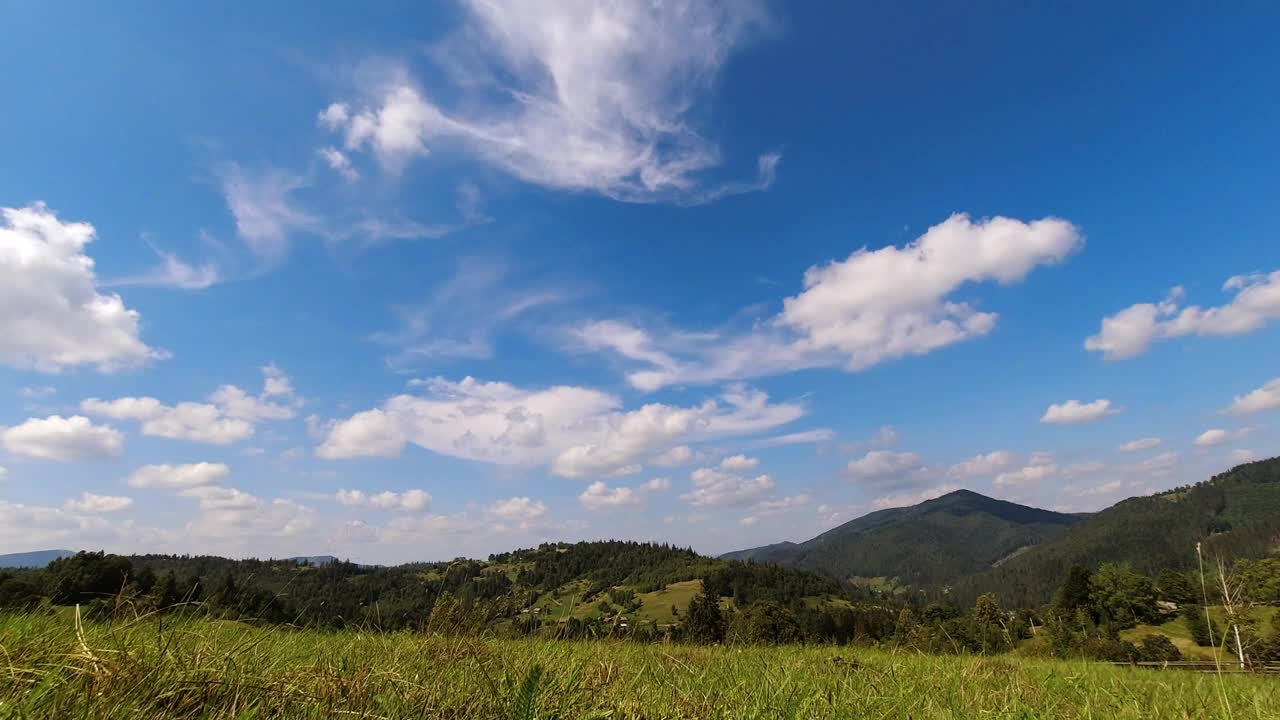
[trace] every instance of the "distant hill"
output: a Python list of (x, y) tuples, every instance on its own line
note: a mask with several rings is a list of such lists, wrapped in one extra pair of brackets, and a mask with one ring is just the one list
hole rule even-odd
[(338, 561), (337, 557), (330, 555), (317, 555), (315, 556), (299, 556), (287, 558), (286, 559), (300, 564), (305, 563), (312, 565), (327, 565)]
[(863, 516), (801, 543), (783, 543), (729, 553), (721, 558), (772, 563), (821, 573), (843, 579), (897, 578), (899, 583), (915, 586), (940, 586), (958, 578), (990, 569), (994, 565), (1062, 534), (1086, 516), (1053, 512), (986, 497), (968, 490), (960, 490), (910, 507), (886, 509)]
[(1003, 604), (1014, 606), (1035, 605), (1049, 600), (1070, 566), (1080, 564), (1092, 567), (1109, 562), (1126, 562), (1145, 573), (1163, 569), (1193, 569), (1197, 564), (1196, 543), (1202, 543), (1207, 562), (1219, 554), (1229, 560), (1280, 554), (1280, 457), (1238, 466), (1207, 481), (1151, 496), (1127, 499), (1084, 520), (1057, 537), (984, 572), (956, 583), (953, 592), (962, 603), (985, 591), (995, 591)]
[(42, 568), (57, 559), (74, 555), (75, 551), (60, 549), (53, 549), (20, 553), (6, 554), (0, 555), (0, 568)]

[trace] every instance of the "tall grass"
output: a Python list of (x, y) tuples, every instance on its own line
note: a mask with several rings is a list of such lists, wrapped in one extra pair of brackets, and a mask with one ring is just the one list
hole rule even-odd
[(256, 626), (229, 621), (155, 616), (127, 623), (80, 623), (67, 614), (0, 615), (0, 718), (566, 718), (912, 718), (922, 720), (938, 718), (1226, 718), (1259, 720), (1280, 719), (1280, 681), (1258, 676), (1214, 676), (1033, 659), (933, 657), (837, 647), (725, 648), (598, 641), (506, 640), (401, 633), (325, 632)]

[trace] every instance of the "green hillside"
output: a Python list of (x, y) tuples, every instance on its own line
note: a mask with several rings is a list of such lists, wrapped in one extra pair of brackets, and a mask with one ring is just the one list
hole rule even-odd
[(899, 584), (918, 586), (938, 586), (972, 573), (981, 572), (1008, 558), (1057, 537), (1082, 520), (1084, 516), (1047, 511), (991, 498), (966, 490), (960, 490), (912, 507), (882, 510), (851, 521), (800, 544), (784, 543), (727, 554), (723, 558), (766, 562), (827, 574), (841, 579), (896, 578)]
[(962, 603), (982, 592), (995, 591), (1005, 605), (1030, 606), (1048, 601), (1068, 568), (1077, 564), (1093, 567), (1110, 562), (1128, 563), (1140, 571), (1150, 573), (1160, 569), (1190, 569), (1197, 565), (1196, 544), (1201, 542), (1206, 557), (1255, 558), (1280, 553), (1280, 458), (1244, 464), (1202, 483), (1150, 496), (1127, 499), (1078, 523), (1067, 532), (995, 567), (954, 583), (955, 598)]

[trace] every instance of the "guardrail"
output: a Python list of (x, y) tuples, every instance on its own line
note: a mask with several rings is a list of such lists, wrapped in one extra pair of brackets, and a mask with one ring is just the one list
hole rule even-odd
[(1219, 663), (1212, 661), (1141, 661), (1139, 662), (1114, 662), (1108, 663), (1117, 666), (1127, 666), (1160, 669), (1167, 669), (1186, 670), (1196, 672), (1255, 673), (1280, 674), (1280, 663), (1264, 663), (1247, 665), (1242, 669), (1238, 661), (1226, 661)]

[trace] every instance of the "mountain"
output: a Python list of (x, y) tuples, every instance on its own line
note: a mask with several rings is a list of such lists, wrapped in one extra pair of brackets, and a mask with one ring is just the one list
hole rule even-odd
[(883, 510), (855, 519), (803, 543), (783, 543), (729, 553), (721, 558), (764, 562), (818, 572), (846, 580), (896, 579), (897, 583), (914, 586), (940, 586), (958, 578), (987, 570), (1003, 561), (1058, 536), (1084, 519), (1083, 515), (1058, 513), (991, 498), (968, 490), (959, 490), (914, 506)]
[(62, 549), (54, 549), (22, 553), (6, 554), (0, 555), (0, 568), (42, 568), (48, 565), (53, 560), (74, 555), (74, 551)]
[(1280, 457), (1238, 466), (1207, 481), (1150, 496), (1130, 498), (1085, 519), (1057, 537), (995, 567), (957, 582), (953, 589), (957, 600), (964, 603), (982, 592), (995, 591), (1006, 606), (1030, 606), (1048, 601), (1072, 564), (1093, 567), (1110, 562), (1128, 563), (1141, 572), (1151, 573), (1161, 569), (1190, 570), (1198, 566), (1196, 547), (1200, 542), (1207, 566), (1218, 556), (1228, 561), (1280, 554)]

